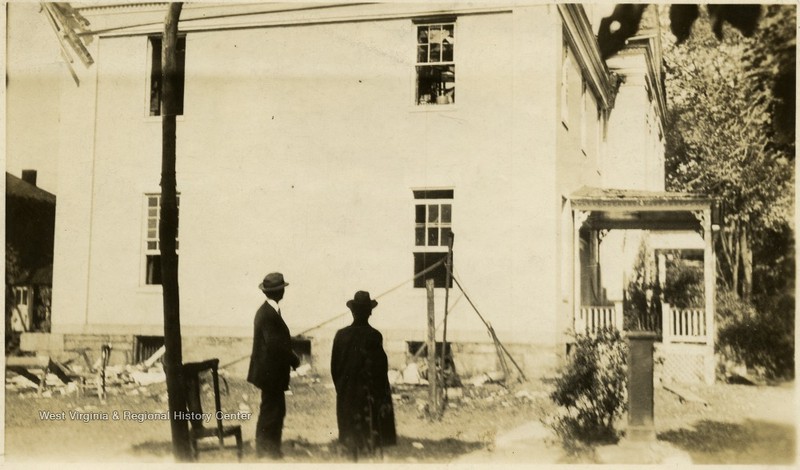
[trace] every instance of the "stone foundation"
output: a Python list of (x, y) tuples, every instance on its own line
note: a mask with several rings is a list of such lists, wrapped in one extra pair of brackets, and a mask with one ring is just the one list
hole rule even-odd
[[(23, 351), (49, 355), (60, 361), (77, 358), (83, 353), (93, 364), (100, 356), (102, 344), (111, 344), (112, 348), (109, 365), (120, 365), (134, 363), (137, 335), (132, 334), (44, 333), (26, 333), (22, 335), (21, 347)], [(183, 351), (183, 362), (191, 362), (214, 358), (219, 358), (226, 371), (233, 376), (246, 376), (252, 345), (252, 338), (231, 336), (184, 336), (182, 341)], [(450, 344), (458, 375), (464, 378), (484, 373), (502, 370), (495, 347), (492, 343), (459, 342)], [(528, 378), (551, 377), (561, 363), (556, 348), (552, 346), (517, 344), (504, 344), (507, 350)], [(327, 334), (319, 337), (311, 337), (311, 355), (303, 360), (311, 362), (316, 373), (323, 377), (329, 377), (332, 342), (333, 338)], [(390, 369), (402, 370), (413, 358), (408, 349), (408, 340), (385, 340), (383, 345), (388, 357)], [(511, 360), (506, 356), (506, 363), (511, 372), (516, 369)]]

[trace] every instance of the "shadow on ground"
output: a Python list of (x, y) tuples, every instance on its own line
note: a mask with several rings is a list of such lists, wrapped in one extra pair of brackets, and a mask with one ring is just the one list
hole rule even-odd
[(794, 464), (796, 453), (795, 428), (790, 425), (748, 419), (740, 423), (734, 423), (705, 420), (698, 421), (689, 429), (670, 430), (658, 434), (658, 439), (672, 444), (688, 452), (695, 464)]
[[(397, 445), (383, 449), (382, 458), (380, 450), (370, 456), (361, 456), (358, 460), (368, 462), (447, 462), (457, 457), (485, 447), (485, 443), (464, 441), (448, 438), (439, 440), (423, 439), (416, 439), (400, 436)], [(289, 440), (283, 442), (282, 448), (285, 462), (336, 462), (345, 463), (353, 460), (344, 453), (335, 440), (325, 443), (312, 443), (302, 440)], [(206, 442), (201, 442), (198, 462), (233, 462), (237, 460), (235, 446), (232, 439), (221, 451), (215, 444), (215, 439), (207, 439)], [(146, 459), (163, 459), (171, 457), (172, 445), (170, 441), (148, 441), (135, 445), (130, 449), (134, 456)], [(256, 462), (252, 441), (245, 441), (243, 462)]]

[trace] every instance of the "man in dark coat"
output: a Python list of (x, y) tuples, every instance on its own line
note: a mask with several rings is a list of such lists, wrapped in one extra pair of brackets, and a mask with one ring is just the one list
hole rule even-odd
[(259, 457), (268, 457), (274, 459), (282, 459), (281, 446), (281, 437), (286, 408), (284, 392), (288, 389), (290, 369), (299, 367), (299, 359), (292, 349), (289, 329), (281, 316), (280, 308), (278, 302), (283, 298), (284, 289), (287, 285), (281, 273), (270, 273), (263, 280), (259, 287), (266, 296), (266, 300), (256, 313), (254, 321), (254, 339), (247, 380), (262, 391), (260, 410), (256, 428), (256, 452)]
[(351, 326), (339, 330), (335, 336), (332, 349), (331, 372), (337, 395), (337, 420), (339, 435), (339, 441), (356, 459), (359, 451), (371, 452), (378, 448), (396, 444), (396, 432), (390, 385), (388, 381), (388, 360), (382, 345), (382, 334), (368, 324), (368, 319), (378, 302), (370, 298), (369, 292), (360, 291), (355, 294), (354, 299), (347, 302), (354, 320)]

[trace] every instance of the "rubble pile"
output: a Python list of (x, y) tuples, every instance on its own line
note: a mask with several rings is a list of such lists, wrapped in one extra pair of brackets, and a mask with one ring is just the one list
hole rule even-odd
[[(6, 391), (26, 394), (31, 392), (38, 393), (45, 398), (57, 395), (78, 395), (82, 394), (95, 395), (103, 399), (106, 395), (151, 396), (158, 401), (166, 402), (166, 376), (162, 365), (159, 361), (164, 352), (163, 347), (145, 361), (134, 365), (122, 365), (104, 366), (101, 358), (90, 365), (87, 359), (83, 364), (74, 359), (62, 362), (46, 357), (37, 357), (39, 364), (28, 367), (32, 360), (26, 361), (19, 360), (15, 367), (7, 367), (6, 376)], [(44, 376), (44, 383), (39, 383)], [(164, 386), (149, 387), (159, 384)]]

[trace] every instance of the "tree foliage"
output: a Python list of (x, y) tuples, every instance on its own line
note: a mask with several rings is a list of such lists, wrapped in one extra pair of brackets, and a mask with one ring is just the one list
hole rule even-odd
[(665, 54), (667, 74), (666, 87), (671, 106), (667, 136), (667, 185), (670, 190), (701, 192), (725, 202), (725, 227), (719, 242), (723, 278), (732, 289), (739, 290), (746, 299), (751, 292), (753, 265), (753, 246), (755, 241), (769, 236), (771, 231), (781, 230), (791, 223), (793, 210), (793, 147), (782, 144), (775, 131), (772, 114), (779, 102), (771, 90), (768, 79), (774, 75), (779, 59), (776, 49), (783, 51), (784, 43), (770, 44), (765, 42), (767, 37), (785, 37), (779, 33), (762, 31), (764, 27), (794, 23), (794, 9), (771, 10), (752, 39), (745, 38), (733, 31), (718, 41), (705, 21), (695, 24), (692, 36), (682, 44), (669, 46)]

